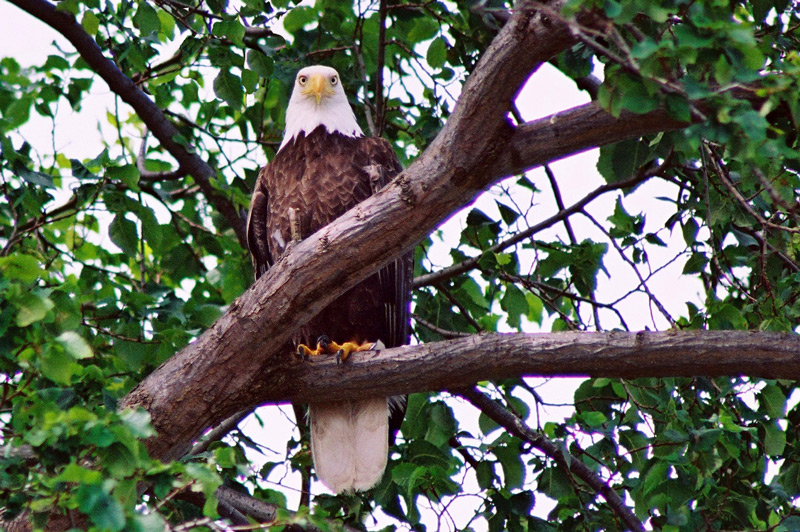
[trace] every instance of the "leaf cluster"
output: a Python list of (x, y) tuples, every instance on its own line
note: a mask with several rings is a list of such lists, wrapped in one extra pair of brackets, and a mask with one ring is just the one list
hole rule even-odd
[[(642, 138), (628, 138), (601, 148), (596, 166), (602, 181), (594, 191), (555, 168), (503, 180), (458, 216), (458, 228), (442, 227), (415, 251), (414, 336), (420, 343), (484, 332), (630, 329), (643, 326), (794, 331), (800, 311), (798, 112), (800, 68), (797, 5), (786, 0), (742, 2), (577, 0), (545, 15), (567, 26), (576, 43), (551, 62), (615, 117), (661, 111), (687, 127)], [(5, 520), (26, 512), (38, 530), (55, 514), (67, 515), (91, 530), (153, 530), (212, 527), (219, 514), (236, 519), (214, 495), (222, 483), (285, 508), (293, 490), (275, 479), (288, 469), (301, 473), (301, 490), (311, 487), (311, 463), (304, 424), (286, 446), (285, 460), (251, 468), (252, 456), (265, 450), (257, 437), (239, 430), (184, 459), (164, 464), (149, 458), (143, 442), (153, 434), (145, 411), (117, 411), (117, 402), (150, 372), (210, 326), (250, 284), (253, 271), (232, 227), (201, 190), (196, 179), (174, 162), (137, 115), (115, 99), (97, 125), (105, 134), (88, 158), (56, 140), (65, 128), (64, 111), (79, 112), (97, 97), (96, 74), (78, 53), (56, 48), (36, 65), (21, 65), (8, 50), (0, 60), (0, 326), (0, 502)], [(472, 424), (463, 401), (446, 394), (413, 395), (385, 478), (367, 497), (315, 496), (314, 509), (278, 515), (276, 525), (348, 523), (359, 528), (379, 508), (393, 526), (426, 531), (434, 520), (446, 529), (527, 530), (620, 530), (620, 513), (564, 463), (579, 461), (623, 498), (637, 518), (658, 530), (798, 529), (798, 414), (793, 383), (747, 379), (656, 378), (637, 380), (591, 379), (578, 386), (568, 418), (541, 422), (539, 410), (550, 406), (528, 379), (481, 384), (481, 390), (562, 450), (558, 457), (499, 427), (484, 413)], [(255, 0), (129, 1), (63, 0), (57, 9), (72, 15), (107, 57), (150, 98), (179, 131), (176, 141), (214, 168), (210, 186), (232, 210), (244, 216), (258, 168), (278, 150), (295, 70), (307, 64), (326, 63), (339, 69), (362, 129), (389, 138), (408, 164), (431, 143), (454, 108), (462, 84), (513, 11), (503, 2), (317, 2), (311, 5)], [(668, 308), (670, 289), (659, 288), (655, 275), (672, 264), (697, 281), (699, 294), (678, 294), (686, 304)], [(640, 194), (656, 181), (669, 187), (656, 200), (671, 210), (663, 226)], [(27, 140), (24, 128), (36, 124), (52, 130), (49, 144)], [(472, 501), (471, 511), (454, 517), (448, 509)]]

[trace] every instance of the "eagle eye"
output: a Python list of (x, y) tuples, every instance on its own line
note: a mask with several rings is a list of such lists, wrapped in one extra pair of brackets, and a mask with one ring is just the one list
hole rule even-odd
[(306, 84), (307, 82), (307, 77), (304, 75), (302, 75), (298, 77), (298, 83), (302, 86)]
[(338, 77), (335, 75), (333, 76), (331, 76), (330, 81), (331, 85), (333, 86), (337, 85), (338, 81)]

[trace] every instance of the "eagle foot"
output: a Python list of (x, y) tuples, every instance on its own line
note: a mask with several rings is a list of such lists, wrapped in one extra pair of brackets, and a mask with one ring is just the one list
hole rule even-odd
[(330, 353), (328, 345), (329, 346), (330, 341), (328, 337), (323, 335), (318, 338), (316, 348), (312, 349), (305, 344), (298, 344), (296, 352), (305, 362), (311, 356), (315, 356), (323, 354)]
[(296, 353), (304, 360), (308, 360), (309, 356), (315, 356), (323, 354), (333, 354), (336, 358), (337, 365), (342, 365), (352, 352), (356, 352), (373, 350), (377, 344), (372, 342), (364, 342), (360, 344), (352, 341), (339, 344), (333, 341), (326, 335), (321, 335), (317, 341), (316, 348), (312, 349), (305, 344), (298, 344)]

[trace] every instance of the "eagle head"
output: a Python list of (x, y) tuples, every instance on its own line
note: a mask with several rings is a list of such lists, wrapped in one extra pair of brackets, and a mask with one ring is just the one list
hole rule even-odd
[(301, 96), (312, 98), (319, 106), (324, 98), (332, 98), (337, 96), (346, 98), (342, 89), (338, 73), (335, 69), (323, 66), (307, 67), (299, 71), (296, 77), (296, 84), (294, 90), (299, 91)]
[(363, 135), (342, 86), (341, 78), (335, 69), (327, 66), (313, 65), (302, 69), (297, 73), (292, 93), (286, 113), (286, 129), (281, 147), (302, 133), (309, 134), (318, 127), (324, 126), (329, 134), (337, 133), (350, 137), (359, 137)]

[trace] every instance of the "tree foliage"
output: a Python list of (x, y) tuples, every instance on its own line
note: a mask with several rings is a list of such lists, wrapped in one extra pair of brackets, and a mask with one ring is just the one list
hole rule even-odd
[[(564, 3), (400, 2), (175, 1), (8, 0), (70, 39), (33, 65), (21, 64), (9, 49), (0, 58), (0, 341), (0, 508), (8, 529), (172, 530), (215, 529), (224, 519), (236, 525), (375, 528), (371, 513), (384, 525), (403, 529), (546, 530), (799, 530), (800, 515), (793, 507), (800, 495), (800, 415), (794, 381), (754, 379), (732, 369), (730, 377), (656, 375), (633, 380), (610, 377), (586, 379), (574, 391), (573, 408), (565, 419), (539, 419), (552, 402), (524, 375), (455, 389), (441, 366), (441, 388), (414, 395), (383, 481), (365, 496), (328, 496), (313, 483), (304, 422), (286, 446), (286, 463), (253, 468), (250, 461), (262, 444), (229, 419), (175, 459), (161, 461), (151, 446), (165, 431), (145, 405), (120, 410), (143, 379), (234, 309), (253, 276), (241, 229), (257, 171), (278, 150), (293, 76), (300, 66), (322, 62), (338, 69), (363, 129), (391, 140), (405, 166), (449, 141), (439, 135), (461, 104), (464, 83), (492, 85), (479, 71), (505, 27), (531, 22), (563, 36), (549, 64), (583, 91), (614, 129), (603, 138), (561, 137), (558, 158), (599, 146), (597, 188), (546, 165), (544, 173), (520, 173), (541, 164), (525, 135), (551, 133), (568, 115), (526, 123), (515, 102), (500, 102), (509, 122), (505, 154), (487, 154), (486, 176), (465, 177), (453, 187), (493, 184), (472, 207), (462, 200), (461, 227), (432, 231), (416, 248), (413, 331), (419, 344), (496, 332), (663, 329), (794, 332), (800, 312), (800, 214), (799, 203), (800, 6), (791, 0), (717, 1), (572, 0)], [(55, 143), (57, 133), (89, 130), (65, 119), (64, 108), (78, 111), (107, 87), (113, 93), (94, 158), (78, 158)], [(699, 286), (697, 294), (677, 294), (654, 280), (675, 263)], [(49, 124), (53, 142), (37, 144), (25, 140), (26, 125)], [(301, 472), (298, 486), (275, 485), (275, 471), (284, 467)], [(670, 209), (664, 224), (650, 210), (656, 202)], [(257, 413), (267, 427), (278, 412), (271, 406)], [(554, 501), (546, 519), (538, 508), (546, 496)], [(254, 406), (243, 399), (238, 408), (246, 415)], [(595, 114), (581, 134), (601, 124)]]

